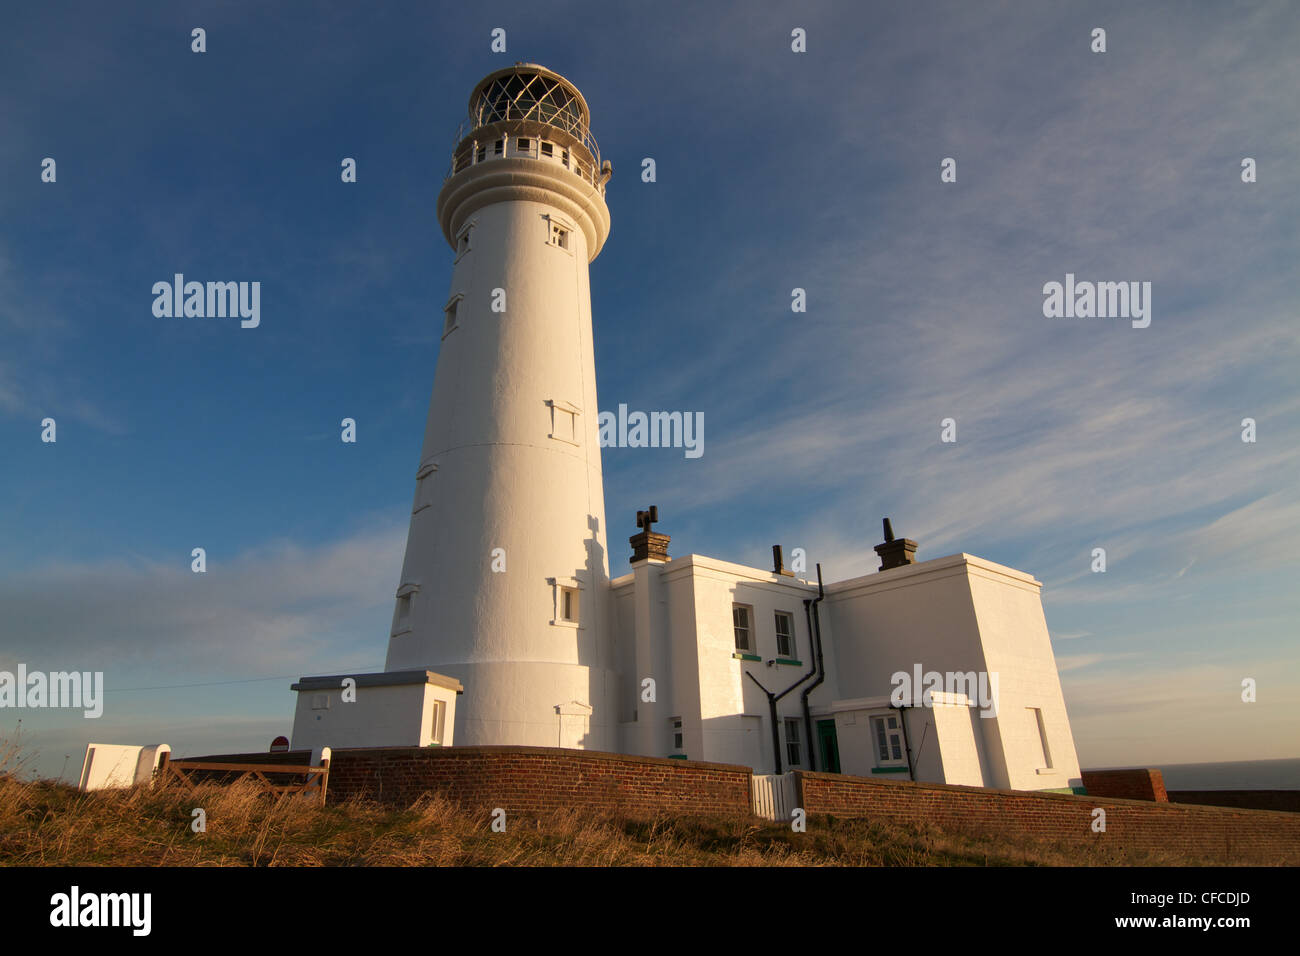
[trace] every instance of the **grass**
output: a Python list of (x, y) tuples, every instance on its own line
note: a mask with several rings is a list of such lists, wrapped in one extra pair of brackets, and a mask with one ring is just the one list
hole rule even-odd
[[(202, 785), (196, 793), (142, 787), (81, 793), (72, 787), (48, 781), (23, 781), (0, 772), (0, 865), (277, 866), (790, 866), (1189, 865), (1218, 862), (1163, 853), (1136, 852), (941, 831), (932, 826), (889, 826), (862, 819), (811, 818), (806, 833), (794, 833), (789, 825), (726, 816), (644, 819), (577, 811), (508, 816), (506, 833), (493, 833), (489, 813), (466, 811), (436, 796), (425, 796), (414, 805), (400, 810), (358, 801), (321, 808), (300, 796), (270, 797), (251, 783)], [(196, 806), (206, 811), (206, 832), (196, 833), (190, 828)]]

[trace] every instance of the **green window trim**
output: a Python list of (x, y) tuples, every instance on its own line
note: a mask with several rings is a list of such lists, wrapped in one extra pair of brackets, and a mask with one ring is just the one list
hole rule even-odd
[(757, 662), (761, 662), (762, 660), (761, 656), (757, 655), (739, 652), (733, 652), (732, 657), (739, 660)]
[(677, 759), (684, 760), (689, 759), (686, 754), (670, 754), (667, 759)]
[(905, 766), (898, 766), (896, 767), (879, 767), (873, 768), (871, 772), (874, 774), (901, 773), (907, 773), (909, 768)]
[(798, 666), (802, 666), (802, 662), (800, 660), (783, 658), (777, 658), (776, 661), (777, 664)]

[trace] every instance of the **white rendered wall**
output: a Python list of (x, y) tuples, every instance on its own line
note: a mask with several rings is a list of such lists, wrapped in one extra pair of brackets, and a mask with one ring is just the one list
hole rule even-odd
[[(637, 683), (648, 675), (656, 678), (658, 701), (652, 704), (638, 700), (636, 724), (625, 725), (623, 748), (628, 752), (667, 757), (671, 751), (671, 717), (683, 718), (683, 752), (688, 758), (745, 765), (764, 773), (773, 770), (772, 733), (767, 696), (744, 675), (748, 669), (770, 690), (781, 692), (812, 668), (813, 656), (802, 600), (816, 596), (816, 588), (775, 573), (689, 554), (666, 563), (637, 562), (630, 583), (620, 579), (618, 604), (629, 606), (617, 618), (632, 624)], [(752, 606), (756, 662), (737, 660), (731, 608), (736, 603)], [(775, 610), (791, 613), (799, 665), (767, 665), (766, 661), (777, 658)], [(778, 702), (778, 720), (793, 717), (803, 720), (798, 689)], [(814, 709), (829, 702), (834, 694), (834, 678), (830, 676), (810, 697)], [(799, 767), (808, 767), (805, 741), (801, 732)], [(785, 736), (781, 733), (783, 771), (788, 769)], [(828, 675), (834, 667), (827, 647)]]
[[(428, 746), (435, 741), (434, 702), (439, 700), (443, 706), (443, 746), (452, 746), (456, 719), (457, 695), (454, 690), (428, 683), (381, 686), (363, 686), (355, 688), (355, 701), (343, 702), (341, 688), (298, 691), (291, 745), (292, 749), (317, 751), (326, 746), (335, 749), (384, 746)], [(321, 697), (329, 706), (322, 708), (316, 706)]]
[[(970, 584), (988, 668), (1000, 673), (999, 714), (995, 723), (1011, 789), (1058, 789), (1081, 785), (1081, 773), (1036, 581), (1031, 583), (977, 565), (971, 569)], [(1044, 770), (1039, 725), (1029, 708), (1041, 708), (1052, 767)]]
[[(593, 707), (587, 731), (574, 746), (614, 750), (617, 736), (616, 684), (607, 622), (608, 570), (588, 273), (589, 229), (566, 197), (573, 180), (602, 211), (604, 202), (572, 173), (550, 163), (542, 174), (536, 161), (506, 159), (463, 171), (466, 214), (446, 212), (451, 230), (471, 222), (470, 249), (455, 262), (450, 293), (464, 295), (457, 306), (457, 327), (443, 338), (419, 465), (436, 465), (426, 506), (412, 514), (401, 584), (414, 587), (408, 630), (390, 637), (386, 671), (427, 668), (459, 679), (465, 687), (458, 714), (457, 743), (556, 746), (565, 707), (575, 703)], [(579, 586), (581, 627), (555, 623), (555, 583)], [(576, 409), (576, 443), (552, 437), (556, 424), (552, 402)], [(549, 243), (552, 217), (571, 225), (568, 251)], [(492, 311), (495, 288), (505, 290), (506, 312)], [(509, 186), (509, 175), (533, 176), (530, 188)], [(494, 549), (503, 549), (506, 571), (492, 571)], [(553, 176), (556, 192), (552, 198), (544, 177)], [(444, 316), (438, 310), (430, 319), (441, 328)], [(471, 209), (490, 192), (491, 203)]]
[[(1028, 575), (964, 553), (885, 571), (829, 586), (826, 616), (834, 619), (840, 692), (846, 697), (887, 697), (892, 689), (891, 677), (897, 670), (912, 673), (918, 663), (924, 671), (997, 672), (999, 717), (976, 717), (972, 723), (982, 764), (980, 774), (986, 786), (1025, 789), (1055, 789), (1078, 783), (1078, 767), (1039, 595), (1040, 584)], [(1026, 707), (1043, 707), (1060, 775), (1039, 775)]]

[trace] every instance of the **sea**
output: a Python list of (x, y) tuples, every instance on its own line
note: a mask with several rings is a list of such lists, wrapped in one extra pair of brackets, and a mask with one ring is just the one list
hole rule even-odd
[(1179, 764), (1146, 763), (1140, 765), (1160, 769), (1166, 790), (1300, 790), (1300, 758), (1268, 760)]

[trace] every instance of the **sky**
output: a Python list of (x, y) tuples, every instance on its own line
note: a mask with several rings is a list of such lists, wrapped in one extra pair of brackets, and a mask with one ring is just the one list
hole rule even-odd
[[(610, 448), (603, 452), (612, 575), (625, 574), (636, 509), (657, 503), (672, 549), (767, 568), (772, 543), (803, 548), (831, 582), (874, 572), (882, 515), (928, 559), (966, 551), (1037, 577), (1081, 764), (1092, 767), (1300, 757), (1300, 388), (1300, 56), (1300, 6), (1282, 3), (744, 3), (58, 3), (7, 5), (0, 15), (0, 669), (104, 671), (105, 713), (0, 710), (0, 735), (19, 739), (38, 773), (75, 778), (87, 742), (170, 743), (177, 754), (262, 749), (292, 726), (293, 678), (382, 668), (452, 263), (432, 212), (471, 89), (484, 74), (517, 61), (540, 62), (570, 78), (586, 96), (602, 158), (612, 161), (610, 240), (590, 269), (600, 407), (703, 413), (705, 450)], [(195, 280), (260, 280), (262, 323), (154, 317), (152, 286), (180, 272)], [(1151, 282), (1151, 322), (1044, 316), (1044, 284), (1077, 280)], [(338, 440), (343, 417), (357, 420), (357, 443)], [(342, 158), (357, 159), (357, 183), (341, 183)], [(192, 548), (206, 549), (208, 571), (191, 573)], [(191, 51), (192, 28), (206, 30), (206, 53)], [(491, 51), (493, 29), (506, 30), (506, 53)], [(41, 441), (44, 418), (56, 420), (57, 442)], [(1243, 158), (1255, 159), (1256, 182), (1242, 182)], [(955, 159), (956, 182), (941, 181), (943, 159)]]

